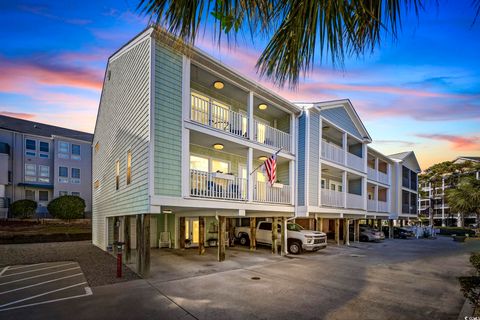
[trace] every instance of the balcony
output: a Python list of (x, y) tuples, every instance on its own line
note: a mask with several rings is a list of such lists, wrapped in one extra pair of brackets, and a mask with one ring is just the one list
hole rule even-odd
[(367, 205), (367, 209), (368, 211), (373, 212), (377, 211), (377, 201), (375, 200), (368, 199)]
[(321, 149), (321, 155), (324, 159), (344, 165), (345, 161), (344, 159), (345, 151), (340, 147), (332, 143), (322, 140)]
[(355, 194), (347, 193), (347, 208), (356, 209), (363, 209), (364, 207), (364, 198), (360, 195)]
[(289, 185), (277, 184), (273, 184), (273, 186), (267, 182), (255, 181), (254, 188), (253, 196), (253, 200), (257, 202), (269, 203), (286, 204), (291, 204), (291, 190)]
[(375, 169), (368, 166), (367, 169), (367, 175), (370, 180), (372, 180), (376, 181), (377, 179), (377, 171)]
[(380, 171), (378, 173), (378, 181), (384, 184), (389, 184), (389, 178), (387, 174)]
[(190, 172), (190, 196), (195, 197), (230, 200), (235, 200), (246, 201), (247, 180), (228, 174), (221, 174), (216, 172), (210, 173), (198, 170), (191, 169)]
[(261, 143), (277, 149), (281, 149), (287, 152), (291, 152), (291, 138), (290, 134), (264, 124), (254, 119), (254, 140)]
[(347, 166), (362, 172), (364, 172), (364, 159), (360, 157), (349, 152), (347, 154)]
[(321, 204), (322, 206), (326, 206), (344, 208), (344, 193), (342, 192), (331, 190), (326, 189), (322, 189), (321, 192)]
[(378, 201), (378, 212), (389, 212), (388, 207), (388, 202), (382, 201)]

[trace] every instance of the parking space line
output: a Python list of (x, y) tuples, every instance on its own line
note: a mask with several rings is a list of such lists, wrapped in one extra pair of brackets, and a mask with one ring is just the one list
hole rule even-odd
[(77, 295), (69, 297), (62, 298), (51, 300), (45, 301), (29, 304), (18, 306), (8, 308), (0, 309), (0, 312), (5, 311), (16, 309), (24, 308), (32, 306), (45, 304), (50, 303), (78, 298), (89, 296), (94, 294), (93, 293), (90, 287), (85, 287), (85, 294)]
[(0, 276), (4, 273), (9, 269), (9, 266), (7, 266), (3, 268), (1, 272), (0, 270)]
[(47, 264), (45, 262), (43, 263), (31, 264), (27, 265), (17, 266), (12, 268), (11, 266), (9, 269), (10, 270), (14, 270), (26, 268), (35, 266)]
[(68, 271), (74, 270), (76, 269), (80, 269), (79, 265), (78, 267), (74, 267), (62, 270), (56, 271), (38, 275), (20, 279), (15, 280), (3, 283), (0, 283), (0, 286), (9, 284), (22, 281), (28, 280), (32, 279), (49, 275), (63, 272)]
[(61, 280), (78, 276), (83, 275), (83, 273), (77, 273), (77, 274), (66, 276), (50, 280), (34, 284), (23, 287), (17, 288), (2, 292), (0, 292), (0, 295), (16, 291), (33, 287), (48, 283), (49, 283)]
[(3, 278), (17, 275), (22, 274), (34, 272), (43, 270), (55, 268), (70, 265), (77, 263), (75, 262), (71, 262), (65, 264), (57, 265), (31, 270), (5, 275), (0, 276), (0, 278)]
[(4, 311), (5, 310), (1, 308), (8, 306), (33, 299), (43, 296), (53, 293), (61, 291), (80, 286), (81, 285), (87, 284), (87, 282), (83, 282), (65, 287), (58, 289), (53, 290), (39, 294), (32, 296), (27, 298), (21, 299), (14, 301), (1, 305), (0, 306), (0, 311)]

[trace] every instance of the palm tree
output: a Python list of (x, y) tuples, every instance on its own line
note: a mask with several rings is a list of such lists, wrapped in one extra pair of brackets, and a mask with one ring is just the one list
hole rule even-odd
[[(195, 40), (203, 27), (212, 26), (218, 45), (224, 35), (228, 40), (240, 34), (244, 35), (249, 33), (252, 42), (261, 37), (268, 39), (268, 43), (258, 59), (256, 67), (259, 72), (280, 86), (288, 82), (291, 87), (296, 87), (300, 76), (312, 68), (315, 56), (320, 62), (328, 56), (334, 64), (342, 64), (346, 56), (360, 56), (375, 49), (386, 36), (396, 38), (403, 17), (412, 10), (416, 16), (423, 7), (422, 0), (391, 0), (387, 1), (361, 0), (286, 0), (280, 1), (264, 0), (139, 0), (138, 10), (149, 16), (154, 23), (172, 33), (189, 45), (194, 44)], [(480, 12), (480, 0), (472, 0), (477, 17)]]
[(461, 178), (456, 188), (451, 189), (447, 190), (446, 197), (451, 211), (460, 213), (460, 226), (464, 228), (464, 220), (465, 214), (476, 212), (477, 229), (480, 222), (480, 181), (475, 178), (470, 176)]

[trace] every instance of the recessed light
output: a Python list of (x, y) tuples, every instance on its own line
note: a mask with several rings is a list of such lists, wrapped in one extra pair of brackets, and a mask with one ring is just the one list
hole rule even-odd
[(172, 212), (172, 210), (168, 209), (166, 209), (162, 211), (164, 214), (171, 214)]
[(213, 145), (213, 148), (217, 150), (221, 150), (225, 147), (223, 146), (225, 145), (217, 143)]
[(268, 104), (263, 103), (261, 104), (259, 104), (258, 107), (260, 110), (266, 110), (268, 106), (266, 105)]
[(224, 83), (220, 81), (215, 81), (213, 84), (214, 88), (218, 89), (219, 90), (224, 88)]
[(266, 156), (261, 156), (257, 158), (259, 159), (257, 160), (261, 161), (265, 161), (269, 158)]

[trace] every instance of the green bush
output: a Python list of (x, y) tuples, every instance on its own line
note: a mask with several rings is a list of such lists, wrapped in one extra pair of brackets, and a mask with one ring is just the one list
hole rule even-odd
[(480, 273), (480, 253), (472, 253), (470, 257), (470, 263), (474, 266), (477, 271), (477, 273)]
[(75, 196), (65, 195), (54, 199), (48, 204), (47, 208), (49, 212), (53, 217), (66, 220), (83, 218), (84, 214), (85, 206), (85, 202), (81, 197)]
[(474, 230), (458, 227), (440, 227), (438, 228), (440, 231), (440, 235), (450, 235), (454, 234), (458, 236), (463, 236), (467, 234), (470, 236), (475, 236), (475, 232)]
[(22, 219), (33, 218), (35, 214), (37, 207), (37, 202), (30, 200), (25, 199), (23, 200), (19, 200), (12, 203), (10, 207), (10, 211), (13, 217)]

